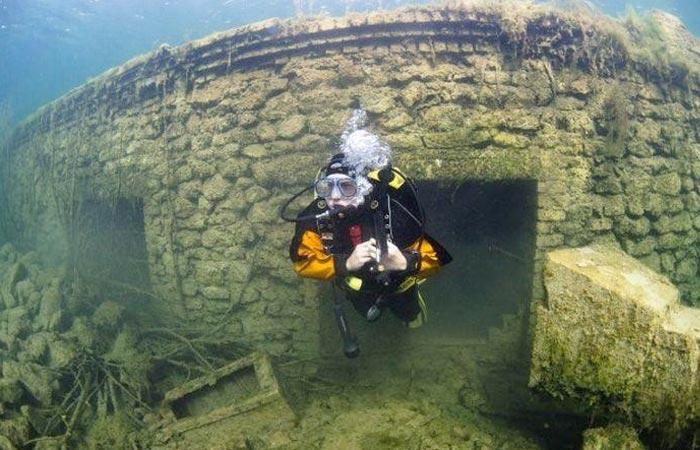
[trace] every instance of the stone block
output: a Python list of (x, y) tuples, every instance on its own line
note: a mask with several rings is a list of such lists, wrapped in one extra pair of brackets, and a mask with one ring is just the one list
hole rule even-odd
[(656, 246), (656, 242), (654, 238), (650, 237), (647, 237), (639, 241), (636, 241), (625, 239), (622, 244), (625, 251), (630, 255), (635, 257), (647, 255), (651, 254), (655, 250)]
[(249, 204), (253, 204), (265, 199), (269, 197), (270, 194), (269, 191), (261, 186), (256, 185), (251, 187), (244, 192), (244, 196), (246, 200)]
[(661, 270), (661, 266), (660, 257), (657, 253), (652, 252), (651, 254), (638, 258), (640, 262), (649, 268), (657, 272)]
[(230, 233), (226, 229), (222, 228), (210, 228), (212, 227), (206, 229), (202, 234), (202, 244), (204, 248), (211, 249), (215, 249), (227, 246), (231, 244), (231, 240)]
[(537, 238), (537, 248), (554, 248), (559, 247), (563, 245), (565, 241), (564, 236), (560, 234), (540, 234)]
[(204, 297), (210, 300), (229, 300), (229, 291), (225, 288), (220, 287), (216, 286), (207, 286), (202, 289), (202, 293)]
[(617, 224), (616, 231), (622, 234), (630, 236), (639, 237), (644, 236), (648, 234), (651, 228), (649, 220), (645, 217), (641, 217), (640, 219), (631, 219), (627, 217), (622, 217)]
[[(256, 135), (259, 142), (269, 142), (274, 140), (279, 137), (278, 131), (278, 127), (274, 124), (267, 122), (259, 124), (255, 130)], [(252, 145), (258, 145), (257, 143)], [(251, 156), (250, 154), (246, 156)]]
[(655, 193), (649, 193), (646, 197), (644, 203), (644, 209), (652, 215), (657, 217), (663, 214), (667, 210), (667, 206), (666, 199), (662, 195)]
[(421, 124), (430, 130), (437, 131), (449, 131), (457, 129), (463, 126), (465, 112), (460, 106), (453, 104), (443, 104), (434, 106), (421, 110)]
[(654, 191), (662, 194), (671, 195), (675, 195), (679, 193), (681, 189), (681, 179), (679, 175), (675, 172), (671, 172), (655, 177), (653, 184)]
[(254, 159), (262, 158), (267, 154), (267, 150), (264, 145), (260, 144), (253, 144), (243, 148), (242, 152), (244, 155)]
[(640, 441), (634, 428), (618, 424), (614, 424), (607, 426), (588, 429), (583, 433), (583, 443), (582, 450), (645, 450), (645, 446)]
[(622, 186), (620, 180), (614, 177), (607, 177), (599, 180), (594, 186), (594, 192), (601, 194), (618, 194), (623, 191)]
[(603, 207), (603, 215), (610, 217), (614, 217), (621, 216), (625, 214), (625, 197), (622, 195), (614, 195), (605, 198), (602, 205)]
[(268, 448), (285, 433), (294, 427), (295, 415), (284, 398), (274, 373), (269, 357), (261, 353), (254, 353), (218, 369), (204, 377), (192, 380), (166, 393), (161, 410), (163, 420), (156, 434), (154, 449), (159, 450), (191, 449), (202, 450), (214, 448), (225, 443), (227, 448), (245, 448), (252, 439)]
[(590, 225), (590, 229), (593, 231), (604, 231), (611, 230), (613, 227), (612, 220), (608, 218), (602, 217), (604, 218), (595, 218), (591, 220)]
[(268, 155), (273, 156), (292, 153), (296, 150), (296, 146), (293, 141), (285, 140), (275, 140), (267, 144), (268, 151)]
[(195, 278), (197, 282), (202, 285), (222, 285), (224, 281), (224, 277), (228, 268), (226, 262), (220, 261), (200, 260), (202, 261), (195, 261)]
[(423, 82), (415, 81), (411, 81), (406, 87), (401, 90), (399, 94), (402, 102), (407, 108), (411, 108), (415, 105), (422, 101), (428, 94), (428, 89)]
[(220, 175), (216, 174), (211, 178), (203, 183), (202, 188), (202, 193), (205, 198), (210, 201), (217, 201), (225, 198), (231, 186), (230, 182), (228, 181)]
[(626, 211), (629, 216), (636, 217), (641, 217), (644, 213), (644, 204), (643, 200), (639, 197), (635, 196), (630, 198), (628, 196), (628, 201), (626, 207)]
[(660, 256), (662, 270), (667, 273), (674, 271), (675, 265), (675, 256), (671, 253), (661, 253)]
[(200, 180), (184, 181), (177, 188), (177, 192), (179, 197), (192, 201), (196, 201), (202, 192), (202, 184)]
[(179, 228), (183, 230), (205, 230), (207, 227), (207, 215), (195, 212), (190, 215), (190, 216), (182, 218), (183, 219), (176, 222), (176, 223)]
[(229, 196), (218, 204), (215, 211), (215, 215), (223, 216), (218, 221), (220, 225), (230, 222), (230, 213), (242, 213), (248, 210), (249, 204), (246, 200), (244, 194), (235, 188), (229, 195)]
[(302, 154), (291, 154), (289, 155), (281, 155), (272, 160), (263, 160), (253, 163), (251, 169), (256, 182), (264, 186), (268, 186), (272, 184), (295, 185), (315, 175), (315, 169), (310, 171), (310, 168), (317, 167), (323, 159), (316, 155)]
[(572, 397), (581, 401), (581, 405), (597, 405), (608, 413), (620, 413), (630, 418), (634, 426), (660, 431), (672, 435), (690, 426), (700, 413), (700, 386), (696, 375), (700, 358), (700, 310), (680, 305), (678, 290), (664, 277), (654, 272), (620, 250), (604, 246), (581, 247), (548, 252), (544, 272), (547, 297), (536, 309), (530, 379), (530, 385), (558, 397)]
[(538, 217), (539, 221), (548, 222), (558, 222), (562, 221), (566, 218), (566, 214), (564, 210), (558, 209), (540, 209), (538, 213)]
[(692, 280), (698, 276), (698, 262), (695, 260), (688, 258), (689, 259), (684, 259), (678, 262), (675, 275), (677, 280), (685, 281)]
[(306, 127), (306, 117), (296, 114), (283, 121), (279, 126), (277, 130), (277, 134), (280, 138), (285, 139), (292, 139), (298, 136), (303, 132)]
[(672, 232), (683, 232), (690, 231), (693, 227), (693, 217), (687, 212), (683, 212), (673, 216), (663, 216), (653, 223), (654, 230), (661, 234)]
[(683, 236), (673, 233), (666, 233), (659, 236), (657, 240), (659, 249), (667, 250), (671, 250), (676, 249), (682, 246), (684, 242)]
[(383, 127), (388, 130), (391, 131), (399, 130), (413, 123), (413, 119), (410, 115), (403, 111), (401, 111), (391, 117), (387, 120), (383, 122)]
[(700, 194), (694, 193), (696, 192), (692, 192), (685, 197), (684, 201), (686, 208), (689, 212), (694, 213), (700, 212)]

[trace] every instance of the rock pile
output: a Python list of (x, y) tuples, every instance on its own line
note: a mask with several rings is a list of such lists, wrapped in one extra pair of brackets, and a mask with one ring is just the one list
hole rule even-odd
[[(59, 448), (67, 442), (72, 428), (91, 423), (82, 414), (91, 403), (89, 398), (78, 395), (83, 387), (83, 375), (93, 377), (88, 362), (98, 359), (85, 356), (98, 354), (115, 365), (125, 365), (129, 345), (123, 343), (126, 331), (121, 327), (123, 308), (111, 301), (102, 302), (96, 309), (79, 310), (68, 285), (65, 269), (44, 269), (36, 252), (20, 253), (7, 243), (0, 250), (0, 420), (0, 448), (24, 448), (29, 440), (37, 440), (37, 448)], [(99, 401), (100, 391), (95, 377), (93, 393)], [(61, 421), (56, 417), (67, 412), (73, 413)], [(103, 398), (104, 416), (109, 403)], [(59, 435), (51, 439), (47, 435)], [(126, 383), (122, 377), (120, 383)]]

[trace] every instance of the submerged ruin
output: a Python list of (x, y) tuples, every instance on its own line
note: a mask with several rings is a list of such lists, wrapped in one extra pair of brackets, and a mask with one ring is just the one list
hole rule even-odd
[[(685, 306), (700, 306), (700, 45), (675, 17), (658, 12), (620, 22), (587, 10), (567, 11), (520, 3), (489, 7), (453, 1), (439, 7), (420, 7), (333, 18), (271, 19), (172, 48), (166, 45), (109, 71), (40, 109), (17, 127), (0, 154), (0, 236), (3, 285), (0, 291), (0, 415), (0, 439), (20, 448), (61, 448), (81, 426), (96, 442), (133, 420), (158, 429), (157, 396), (256, 349), (268, 353), (292, 379), (309, 380), (329, 357), (340, 357), (324, 285), (295, 278), (286, 254), (293, 229), (278, 218), (278, 209), (292, 194), (306, 187), (332, 152), (343, 125), (358, 103), (369, 113), (372, 126), (392, 147), (396, 165), (415, 180), (430, 219), (429, 229), (455, 254), (456, 262), (426, 289), (435, 309), (450, 318), (451, 344), (460, 348), (445, 382), (468, 417), (481, 413), (527, 421), (529, 417), (586, 417), (593, 410), (609, 413), (621, 398), (634, 412), (613, 416), (670, 445), (697, 433), (700, 412), (691, 405), (678, 416), (678, 405), (658, 405), (674, 413), (660, 419), (628, 402), (626, 385), (602, 385), (574, 379), (556, 384), (556, 360), (537, 359), (530, 385), (554, 396), (596, 400), (549, 411), (526, 388), (531, 343), (542, 351), (558, 330), (537, 330), (537, 318), (557, 322), (545, 287), (548, 252), (601, 244), (636, 260), (674, 283)], [(417, 429), (433, 429), (432, 448), (490, 447), (486, 424), (477, 431), (451, 417), (438, 419), (431, 410), (394, 402), (383, 405), (407, 420), (398, 428), (386, 425), (386, 435), (344, 433), (354, 448), (398, 448)], [(63, 425), (37, 411), (59, 402), (97, 408), (97, 424), (81, 423), (80, 413)], [(310, 437), (304, 426), (282, 435), (246, 437), (241, 448), (294, 447)], [(688, 355), (688, 394), (700, 399), (698, 334), (691, 329), (683, 339)], [(478, 382), (477, 371), (497, 367), (518, 392), (496, 392)], [(406, 330), (376, 331), (357, 325), (370, 353)], [(399, 373), (432, 377), (426, 367), (397, 358), (391, 367)], [(379, 410), (338, 414), (354, 424), (362, 417), (382, 417)], [(508, 435), (523, 448), (541, 448), (535, 439)], [(75, 397), (83, 385), (95, 386), (95, 400)], [(479, 363), (469, 360), (463, 348), (478, 348)], [(333, 432), (315, 446), (333, 449)], [(55, 439), (41, 438), (51, 430), (65, 432)], [(304, 410), (312, 416), (319, 407), (315, 402)], [(399, 336), (399, 346), (416, 341)]]

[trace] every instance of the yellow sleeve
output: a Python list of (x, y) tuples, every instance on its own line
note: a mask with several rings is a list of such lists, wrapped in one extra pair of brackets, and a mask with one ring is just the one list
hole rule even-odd
[(324, 280), (332, 279), (336, 274), (334, 256), (326, 253), (320, 237), (317, 233), (311, 230), (305, 230), (301, 238), (300, 243), (297, 249), (297, 254), (300, 259), (292, 264), (295, 271), (299, 276)]
[(408, 248), (418, 252), (420, 256), (420, 260), (419, 271), (414, 275), (419, 278), (426, 278), (433, 275), (438, 272), (441, 267), (440, 261), (436, 251), (427, 239), (421, 237)]

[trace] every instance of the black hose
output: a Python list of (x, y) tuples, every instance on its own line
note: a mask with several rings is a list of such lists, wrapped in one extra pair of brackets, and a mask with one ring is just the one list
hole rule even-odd
[(357, 339), (350, 331), (342, 306), (342, 301), (337, 290), (340, 289), (333, 285), (334, 305), (334, 311), (337, 325), (343, 341), (343, 352), (347, 358), (354, 358), (358, 356), (360, 352), (359, 344)]
[(424, 233), (425, 229), (425, 212), (423, 206), (418, 197), (417, 187), (412, 179), (404, 175), (404, 178), (408, 181), (419, 209), (420, 219), (419, 223), (421, 228), (421, 237)]
[(294, 200), (313, 187), (313, 185), (311, 185), (296, 194), (287, 201), (280, 209), (279, 214), (280, 218), (288, 222), (296, 223), (320, 219), (328, 219), (332, 220), (339, 219), (343, 219), (358, 212), (358, 208), (354, 206), (341, 207), (330, 210), (326, 210), (325, 212), (318, 214), (309, 214), (304, 216), (290, 217), (285, 216), (286, 209)]
[(279, 214), (280, 218), (288, 222), (296, 223), (314, 219), (316, 218), (316, 215), (311, 215), (296, 217), (286, 217), (285, 214), (286, 210), (291, 203), (298, 198), (303, 194), (313, 188), (315, 186), (312, 184), (299, 192), (290, 198), (280, 209)]

